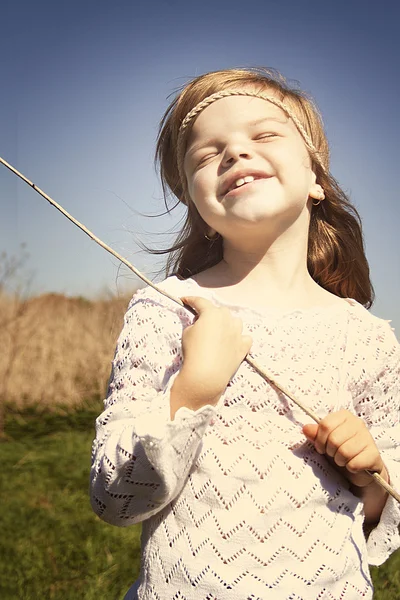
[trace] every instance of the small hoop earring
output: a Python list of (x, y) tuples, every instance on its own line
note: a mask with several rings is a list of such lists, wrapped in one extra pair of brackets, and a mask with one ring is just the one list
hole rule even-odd
[(204, 234), (204, 236), (207, 240), (211, 242), (215, 242), (218, 238), (219, 240), (220, 235), (217, 231), (216, 233), (217, 234), (212, 237), (210, 237), (206, 234)]
[(313, 206), (317, 206), (325, 199), (325, 195), (323, 191), (322, 190), (318, 192), (317, 193), (317, 198), (315, 198), (312, 200), (312, 204)]

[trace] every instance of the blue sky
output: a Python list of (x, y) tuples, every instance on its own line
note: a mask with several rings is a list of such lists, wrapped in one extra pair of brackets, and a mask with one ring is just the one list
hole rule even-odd
[[(363, 219), (368, 257), (378, 300), (372, 312), (393, 322), (398, 334), (400, 329), (399, 206), (398, 178), (400, 121), (398, 114), (400, 45), (398, 27), (400, 11), (396, 2), (339, 1), (331, 2), (301, 1), (193, 2), (168, 0), (161, 2), (71, 0), (67, 3), (3, 1), (0, 34), (2, 92), (0, 98), (0, 154), (150, 277), (163, 267), (162, 259), (147, 256), (138, 246), (137, 240), (153, 246), (172, 241), (167, 232), (176, 227), (180, 214), (154, 219), (141, 216), (163, 211), (161, 190), (152, 160), (158, 123), (168, 103), (167, 96), (191, 77), (210, 70), (239, 66), (273, 66), (314, 96), (322, 111), (332, 151), (332, 172), (351, 197)], [(0, 166), (0, 250), (15, 255), (23, 242), (30, 256), (25, 269), (33, 274), (32, 293), (52, 291), (91, 296), (103, 290), (122, 291), (136, 283), (131, 273), (95, 244), (9, 171)]]

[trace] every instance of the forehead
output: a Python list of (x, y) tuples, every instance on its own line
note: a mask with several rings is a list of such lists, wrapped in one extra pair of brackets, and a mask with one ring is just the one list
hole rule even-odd
[(259, 122), (269, 122), (289, 126), (296, 128), (286, 113), (280, 108), (267, 100), (260, 98), (248, 96), (232, 96), (217, 100), (203, 110), (197, 117), (194, 122), (188, 137), (188, 144), (194, 143), (205, 136), (209, 137), (227, 129), (231, 130), (238, 127), (248, 125), (255, 125)]

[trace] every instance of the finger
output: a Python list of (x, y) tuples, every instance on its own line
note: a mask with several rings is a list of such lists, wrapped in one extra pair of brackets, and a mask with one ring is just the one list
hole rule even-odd
[(349, 462), (362, 453), (368, 447), (366, 443), (358, 436), (354, 436), (345, 441), (339, 446), (334, 454), (328, 454), (334, 458), (334, 462), (339, 466), (342, 467), (346, 466)]
[(357, 436), (357, 441), (355, 444), (359, 446), (365, 447), (367, 441), (363, 441), (360, 439), (359, 432), (351, 425), (353, 424), (343, 423), (334, 429), (328, 436), (326, 443), (326, 454), (333, 458), (341, 448), (348, 448), (353, 447), (352, 445), (348, 446), (345, 446), (347, 442), (349, 442)]
[(253, 341), (252, 337), (248, 335), (243, 335), (242, 338), (243, 346), (246, 353), (246, 355), (250, 352)]
[(383, 462), (381, 457), (377, 449), (370, 446), (368, 446), (358, 454), (348, 461), (346, 465), (347, 470), (353, 473), (357, 473), (363, 470), (367, 469), (372, 471), (381, 472), (383, 467)]
[(198, 314), (199, 315), (206, 310), (212, 308), (216, 308), (214, 304), (209, 300), (203, 297), (195, 296), (185, 296), (180, 298), (184, 304), (186, 304), (191, 307), (195, 309)]
[(329, 456), (334, 457), (337, 451), (342, 448), (345, 443), (349, 441), (349, 445), (345, 445), (346, 449), (350, 448), (354, 448), (353, 452), (356, 454), (368, 445), (371, 444), (375, 447), (374, 441), (365, 424), (361, 419), (352, 415), (344, 414), (345, 418), (344, 422), (331, 432), (328, 437), (326, 444), (326, 452)]
[(303, 432), (304, 434), (310, 441), (314, 442), (315, 439), (317, 435), (318, 429), (318, 424), (307, 424), (303, 427)]
[(317, 435), (314, 442), (315, 447), (318, 453), (322, 454), (326, 454), (326, 446), (328, 438), (333, 432), (333, 431), (339, 427), (345, 422), (346, 416), (342, 410), (338, 412), (332, 413), (320, 421), (318, 429)]

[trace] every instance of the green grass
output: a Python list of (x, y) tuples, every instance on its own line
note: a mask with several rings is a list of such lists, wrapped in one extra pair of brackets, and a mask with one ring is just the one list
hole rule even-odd
[(0, 574), (0, 599), (5, 600), (80, 600), (121, 599), (138, 574), (140, 551), (140, 527), (116, 528), (101, 522), (92, 512), (88, 498), (88, 487), (91, 443), (94, 432), (93, 424), (100, 407), (96, 407), (96, 412), (88, 410), (69, 415), (27, 414), (9, 419), (7, 426), (8, 441), (0, 443)]
[[(120, 600), (138, 575), (140, 551), (140, 527), (116, 528), (101, 522), (92, 512), (88, 498), (88, 486), (91, 442), (94, 434), (94, 420), (101, 408), (101, 403), (76, 412), (40, 413), (32, 411), (9, 416), (6, 431), (9, 439), (0, 445), (0, 599), (8, 600)], [(400, 553), (396, 552), (382, 567), (371, 569), (376, 590), (374, 600), (400, 600)]]

